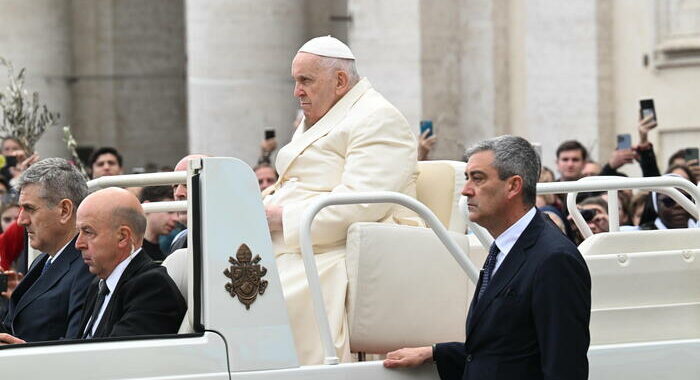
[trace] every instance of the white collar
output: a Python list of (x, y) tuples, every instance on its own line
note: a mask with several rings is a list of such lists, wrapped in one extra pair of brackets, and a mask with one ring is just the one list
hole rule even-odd
[(68, 246), (72, 241), (73, 243), (73, 239), (70, 239), (61, 249), (52, 256), (50, 254), (48, 260), (51, 260), (52, 265), (60, 255)]
[(504, 255), (507, 255), (523, 232), (533, 219), (536, 213), (535, 207), (532, 207), (528, 212), (512, 225), (504, 232), (495, 239), (495, 244)]
[(119, 280), (126, 268), (133, 259), (141, 250), (141, 248), (139, 248), (133, 252), (124, 260), (117, 265), (105, 281), (106, 284), (111, 294), (114, 290), (119, 281)]

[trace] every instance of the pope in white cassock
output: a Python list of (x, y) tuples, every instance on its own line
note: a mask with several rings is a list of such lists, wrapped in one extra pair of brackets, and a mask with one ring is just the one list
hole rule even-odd
[[(276, 162), (280, 180), (264, 192), (264, 201), (284, 295), (287, 303), (299, 359), (302, 364), (319, 364), (323, 362), (323, 352), (300, 251), (299, 234), (300, 216), (311, 202), (324, 194), (375, 191), (396, 191), (415, 197), (415, 180), (418, 174), (416, 158), (417, 150), (416, 139), (403, 115), (373, 88), (366, 78), (360, 79), (355, 66), (355, 58), (347, 46), (332, 36), (313, 38), (300, 48), (292, 63), (292, 75), (295, 82), (294, 95), (299, 101), (305, 117), (295, 132), (290, 143), (279, 151)], [(399, 206), (386, 204), (328, 206), (318, 214), (312, 225), (312, 241), (326, 308), (338, 356), (343, 361), (350, 361), (349, 336), (345, 307), (347, 284), (345, 260), (345, 244), (348, 227), (353, 223), (363, 221), (376, 221), (417, 225), (421, 223), (415, 214)]]

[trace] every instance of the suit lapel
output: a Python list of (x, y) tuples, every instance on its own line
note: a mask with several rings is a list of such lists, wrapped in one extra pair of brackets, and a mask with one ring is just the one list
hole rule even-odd
[(31, 276), (39, 276), (30, 286), (22, 296), (17, 306), (16, 314), (19, 314), (24, 308), (43, 294), (55, 286), (69, 271), (71, 263), (79, 257), (79, 252), (73, 246), (75, 237), (59, 256), (54, 263), (52, 263), (47, 272), (42, 275), (41, 272), (48, 257), (35, 265), (30, 272), (34, 272)]
[[(111, 298), (95, 331), (94, 337), (101, 337), (109, 335), (104, 330), (109, 326), (113, 326), (112, 317), (114, 311), (117, 295), (125, 283), (136, 274), (141, 272), (144, 266), (153, 262), (142, 249), (129, 263), (119, 279), (115, 288), (111, 293)], [(91, 312), (96, 300), (93, 298)]]
[[(485, 292), (482, 297), (476, 305), (472, 301), (472, 307), (476, 306), (474, 312), (469, 312), (471, 319), (467, 327), (467, 335), (472, 331), (485, 311), (489, 306), (493, 300), (518, 272), (528, 257), (527, 250), (535, 243), (544, 223), (539, 211), (537, 211), (531, 222), (523, 232), (507, 255), (490, 282)], [(478, 286), (476, 291), (478, 294)]]
[(366, 91), (372, 88), (368, 80), (365, 78), (359, 82), (324, 115), (319, 121), (306, 131), (304, 131), (304, 123), (302, 122), (297, 129), (293, 137), (291, 142), (281, 149), (278, 153), (276, 161), (276, 167), (279, 173), (278, 185), (282, 181), (295, 159), (310, 145), (322, 137), (329, 133), (331, 129), (341, 122), (346, 116), (349, 110)]

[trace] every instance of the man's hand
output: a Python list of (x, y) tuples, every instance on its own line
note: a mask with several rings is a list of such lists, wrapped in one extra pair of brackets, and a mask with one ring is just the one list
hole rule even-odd
[(278, 231), (282, 231), (283, 228), (282, 223), (283, 208), (278, 206), (267, 206), (265, 210), (269, 228), (270, 232)]
[(640, 145), (648, 143), (648, 133), (657, 126), (657, 122), (654, 118), (654, 115), (649, 115), (639, 121), (638, 128), (640, 139)]
[(608, 162), (612, 169), (617, 169), (625, 164), (634, 162), (635, 156), (635, 152), (629, 148), (624, 150), (614, 150), (612, 156)]
[(40, 159), (39, 154), (35, 153), (27, 157), (25, 152), (22, 150), (17, 150), (11, 154), (17, 158), (18, 165), (17, 163), (16, 167), (11, 167), (9, 170), (13, 178), (20, 176), (27, 168)]
[(22, 280), (24, 276), (22, 273), (18, 273), (14, 271), (7, 271), (3, 273), (8, 276), (7, 287), (7, 291), (0, 293), (1, 296), (9, 299), (20, 281)]
[(5, 333), (0, 333), (0, 345), (15, 344), (26, 343), (25, 341), (21, 339)]
[(384, 367), (389, 368), (408, 368), (420, 366), (426, 362), (433, 360), (432, 351), (432, 347), (426, 346), (427, 347), (409, 348), (404, 348), (388, 353), (386, 358), (383, 363)]
[(262, 141), (261, 146), (261, 150), (264, 155), (270, 155), (277, 147), (277, 145), (276, 138), (269, 138), (271, 139), (266, 139)]
[(436, 136), (427, 137), (428, 133), (430, 133), (430, 130), (426, 130), (421, 134), (419, 138), (418, 153), (418, 161), (426, 160), (432, 148), (436, 141)]

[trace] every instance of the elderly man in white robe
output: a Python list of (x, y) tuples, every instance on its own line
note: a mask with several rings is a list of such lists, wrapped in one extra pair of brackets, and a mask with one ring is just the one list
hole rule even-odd
[[(396, 191), (415, 197), (415, 182), (417, 175), (417, 141), (404, 116), (373, 88), (366, 78), (360, 79), (355, 66), (355, 58), (347, 46), (332, 36), (313, 38), (300, 48), (292, 63), (292, 75), (295, 82), (294, 94), (299, 100), (305, 118), (295, 132), (291, 142), (279, 151), (276, 162), (279, 180), (264, 193), (264, 201), (284, 294), (287, 303), (299, 359), (302, 364), (318, 364), (323, 362), (323, 351), (300, 252), (299, 233), (300, 217), (311, 202), (326, 194), (375, 191)], [(338, 357), (343, 361), (350, 361), (349, 337), (345, 307), (347, 284), (345, 260), (345, 246), (348, 227), (353, 223), (362, 221), (396, 223), (417, 225), (421, 223), (416, 215), (401, 206), (387, 204), (329, 206), (317, 215), (312, 226), (312, 241), (327, 313)]]

